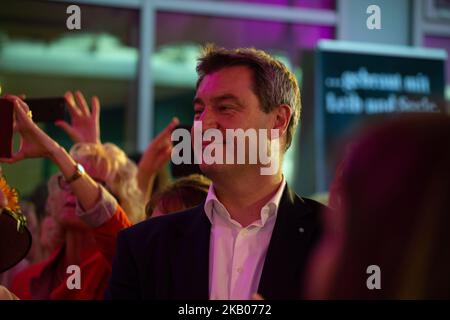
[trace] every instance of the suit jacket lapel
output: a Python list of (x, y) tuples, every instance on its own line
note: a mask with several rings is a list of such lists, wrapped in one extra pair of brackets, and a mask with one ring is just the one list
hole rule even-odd
[(205, 300), (209, 298), (209, 259), (210, 223), (205, 213), (202, 205), (195, 208), (195, 214), (189, 224), (179, 226), (179, 231), (173, 247), (171, 267), (172, 267), (172, 299), (198, 299)]
[(311, 237), (315, 233), (317, 226), (316, 219), (312, 213), (312, 209), (286, 185), (278, 210), (277, 218), (269, 245), (260, 281), (258, 291), (265, 299), (297, 299), (301, 297), (302, 276), (311, 247)]

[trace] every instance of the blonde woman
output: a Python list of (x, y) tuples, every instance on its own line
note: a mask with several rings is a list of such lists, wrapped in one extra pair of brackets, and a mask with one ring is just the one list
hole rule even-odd
[[(69, 153), (37, 126), (33, 121), (27, 105), (19, 98), (15, 96), (5, 96), (13, 103), (16, 122), (15, 130), (20, 136), (20, 149), (10, 158), (1, 158), (0, 162), (13, 163), (29, 158), (45, 157), (57, 165), (61, 172), (49, 182), (49, 187), (54, 185), (56, 192), (61, 193), (53, 198), (49, 193), (49, 201), (53, 201), (56, 208), (52, 210), (57, 221), (66, 225), (66, 236), (64, 248), (54, 254), (50, 259), (34, 269), (25, 277), (16, 277), (22, 280), (13, 287), (13, 291), (21, 298), (30, 299), (36, 298), (65, 299), (96, 299), (101, 298), (111, 271), (111, 260), (115, 253), (117, 232), (132, 225), (127, 216), (111, 195), (113, 186), (120, 179), (119, 170), (114, 170), (115, 162), (106, 160), (111, 151), (94, 142), (95, 147), (75, 145)], [(81, 286), (83, 290), (69, 290), (64, 286), (66, 266), (74, 264), (80, 266), (83, 276)], [(49, 286), (40, 286), (36, 288), (38, 292), (30, 290), (31, 279), (41, 275), (51, 277)], [(103, 150), (103, 156), (95, 156), (96, 152), (83, 150), (78, 148), (88, 148)], [(55, 268), (58, 272), (41, 274), (49, 268)], [(116, 195), (120, 201), (120, 194)], [(109, 187), (110, 193), (105, 189)], [(44, 288), (45, 292), (38, 289)], [(107, 181), (112, 182), (109, 186)]]
[[(137, 168), (137, 184), (139, 189), (142, 194), (142, 201), (136, 201), (136, 191), (134, 185), (120, 186), (120, 181), (129, 180), (131, 175), (136, 171), (132, 163), (124, 153), (118, 147), (108, 143), (103, 145), (105, 151), (109, 156), (110, 161), (114, 160), (113, 164), (113, 170), (119, 170), (117, 178), (112, 189), (122, 189), (116, 194), (123, 195), (133, 203), (142, 203), (141, 214), (129, 213), (130, 210), (134, 212), (137, 208), (130, 206), (126, 203), (121, 202), (123, 209), (129, 214), (130, 220), (134, 223), (142, 220), (144, 212), (144, 204), (148, 202), (152, 193), (154, 184), (157, 174), (164, 166), (169, 161), (172, 148), (172, 142), (170, 138), (172, 132), (179, 123), (178, 118), (173, 118), (167, 127), (153, 139), (144, 152)], [(58, 121), (54, 124), (64, 130), (74, 143), (87, 143), (97, 145), (101, 145), (100, 130), (100, 101), (95, 95), (91, 99), (91, 105), (89, 106), (83, 94), (79, 90), (73, 93), (69, 91), (65, 93), (65, 98), (71, 118), (70, 124), (64, 121)]]
[[(111, 273), (111, 257), (115, 248), (103, 243), (99, 244), (95, 232), (108, 235), (113, 241), (116, 233), (104, 228), (95, 230), (82, 220), (78, 214), (80, 205), (88, 209), (85, 202), (78, 204), (76, 200), (77, 196), (73, 190), (74, 184), (66, 174), (58, 173), (51, 177), (48, 183), (47, 211), (62, 230), (63, 236), (62, 241), (46, 260), (30, 266), (16, 276), (11, 287), (12, 291), (21, 299), (79, 300), (92, 299), (102, 299)], [(116, 181), (118, 170), (114, 170), (113, 161), (109, 160), (108, 156), (102, 145), (77, 144), (72, 148), (71, 153), (78, 163), (84, 167), (85, 173), (94, 184), (94, 189), (90, 190), (86, 188), (80, 192), (86, 195), (92, 195), (99, 199), (110, 198), (110, 203), (117, 203), (107, 190), (109, 186), (107, 181)], [(71, 290), (67, 285), (69, 275), (67, 271), (70, 266), (78, 266), (82, 275), (78, 290)], [(123, 222), (123, 227), (129, 226)]]
[[(70, 151), (70, 155), (77, 161), (81, 158), (85, 157), (100, 170), (104, 171), (105, 181), (105, 187), (115, 196), (127, 215), (130, 221), (134, 224), (145, 219), (145, 200), (144, 194), (146, 190), (139, 187), (140, 181), (138, 169), (135, 163), (129, 159), (125, 153), (117, 146), (111, 143), (102, 144), (100, 137), (100, 101), (95, 95), (91, 99), (91, 106), (89, 106), (83, 94), (79, 90), (73, 93), (69, 91), (65, 93), (65, 98), (71, 118), (71, 124), (64, 121), (57, 121), (55, 124), (66, 132), (75, 144)], [(146, 181), (151, 179), (146, 177)]]

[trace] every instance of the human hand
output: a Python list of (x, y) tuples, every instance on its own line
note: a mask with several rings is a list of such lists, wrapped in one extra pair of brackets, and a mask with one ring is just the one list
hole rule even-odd
[(179, 124), (179, 120), (175, 116), (165, 129), (155, 137), (147, 147), (138, 165), (138, 186), (147, 199), (151, 193), (153, 185), (154, 178), (159, 170), (165, 165), (170, 158), (172, 150), (171, 134), (175, 127)]
[(1, 158), (0, 162), (10, 163), (14, 163), (26, 158), (33, 158), (44, 157), (51, 158), (52, 152), (56, 149), (61, 147), (37, 126), (32, 120), (32, 115), (27, 105), (23, 100), (16, 96), (8, 95), (5, 98), (14, 103), (14, 132), (18, 132), (20, 135), (20, 139), (19, 150), (13, 154), (11, 158)]
[(71, 119), (71, 125), (65, 121), (61, 120), (55, 122), (55, 125), (62, 129), (67, 133), (74, 143), (82, 142), (91, 143), (101, 143), (100, 138), (100, 126), (99, 122), (100, 110), (100, 103), (98, 97), (94, 96), (91, 99), (92, 112), (90, 109), (83, 95), (80, 91), (76, 91), (74, 96), (73, 92), (67, 91), (64, 96), (67, 103)]
[(159, 171), (165, 164), (169, 160), (171, 155), (172, 147), (171, 134), (174, 129), (179, 123), (178, 118), (174, 117), (164, 130), (157, 135), (150, 143), (147, 147), (139, 163), (139, 170), (143, 170), (150, 173), (155, 173)]

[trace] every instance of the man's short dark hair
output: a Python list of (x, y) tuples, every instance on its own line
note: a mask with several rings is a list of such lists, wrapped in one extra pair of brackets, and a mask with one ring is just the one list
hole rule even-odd
[(213, 45), (206, 45), (203, 49), (202, 56), (198, 59), (197, 72), (199, 77), (197, 83), (197, 88), (205, 76), (224, 68), (236, 66), (245, 66), (251, 69), (253, 73), (254, 84), (253, 89), (256, 95), (259, 99), (264, 112), (268, 113), (280, 105), (285, 104), (291, 107), (292, 115), (287, 129), (285, 150), (287, 150), (291, 144), (300, 116), (301, 109), (300, 96), (300, 91), (297, 80), (293, 73), (282, 63), (265, 52), (261, 50), (250, 48), (229, 49), (219, 48)]

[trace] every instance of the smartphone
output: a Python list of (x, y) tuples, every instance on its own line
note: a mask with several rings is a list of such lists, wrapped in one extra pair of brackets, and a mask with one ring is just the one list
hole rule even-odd
[(51, 97), (49, 98), (41, 98), (25, 99), (24, 101), (29, 107), (33, 117), (33, 122), (54, 122), (58, 120), (67, 120), (67, 108), (65, 99), (62, 97)]
[(4, 99), (0, 99), (0, 157), (5, 158), (11, 158), (12, 154), (13, 144), (12, 140), (13, 134), (13, 109), (14, 105), (11, 101)]

